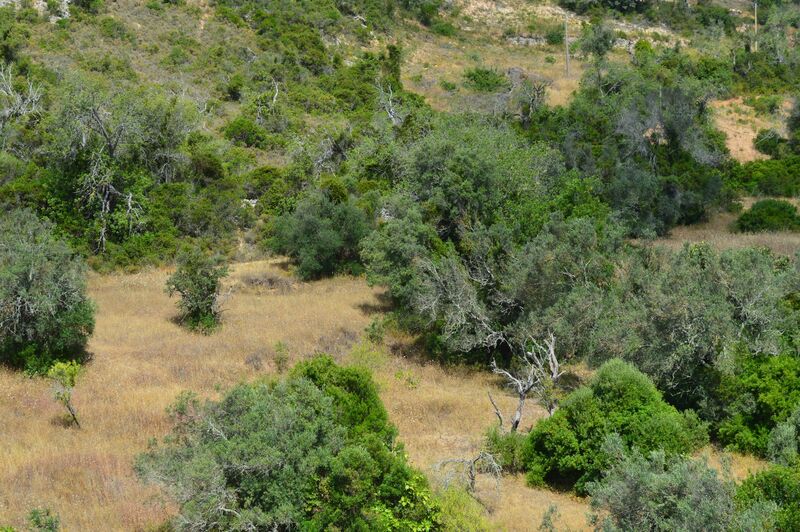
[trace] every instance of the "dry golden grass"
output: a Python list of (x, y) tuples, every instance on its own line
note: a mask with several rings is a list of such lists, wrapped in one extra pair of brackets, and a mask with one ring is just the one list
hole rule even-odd
[[(0, 469), (0, 523), (22, 526), (29, 509), (43, 505), (60, 513), (65, 531), (104, 530), (144, 530), (158, 525), (175, 512), (175, 508), (157, 489), (140, 484), (132, 470), (132, 460), (145, 449), (150, 438), (163, 436), (169, 428), (164, 410), (181, 390), (193, 390), (203, 397), (216, 397), (223, 390), (240, 381), (275, 372), (274, 344), (281, 340), (289, 346), (292, 364), (320, 349), (333, 353), (341, 362), (368, 367), (375, 376), (391, 418), (397, 426), (412, 463), (436, 482), (435, 464), (446, 459), (475, 456), (486, 428), (496, 421), (486, 394), (491, 389), (502, 410), (511, 413), (516, 402), (489, 372), (426, 363), (416, 356), (410, 338), (393, 337), (379, 350), (359, 340), (363, 328), (382, 308), (378, 291), (367, 287), (361, 279), (341, 278), (306, 284), (289, 280), (280, 260), (236, 264), (225, 286), (230, 292), (222, 329), (210, 337), (190, 333), (174, 323), (175, 307), (162, 291), (168, 271), (153, 270), (131, 275), (91, 276), (90, 293), (98, 305), (97, 328), (88, 348), (94, 355), (75, 391), (75, 403), (83, 426), (80, 430), (64, 426), (62, 409), (51, 399), (47, 382), (0, 369), (0, 422), (3, 450)], [(504, 476), (497, 491), (491, 483), (481, 482), (478, 493), (486, 506), (490, 523), (498, 530), (534, 530), (552, 503), (559, 507), (559, 525), (575, 530), (587, 529), (587, 501), (568, 494), (529, 488), (521, 476)], [(529, 427), (545, 413), (531, 403), (526, 410), (522, 426)], [(732, 470), (742, 472), (758, 466), (750, 458), (734, 458)]]
[[(94, 355), (75, 391), (75, 403), (84, 429), (65, 428), (61, 409), (51, 398), (48, 383), (0, 369), (0, 423), (3, 446), (0, 468), (0, 523), (22, 526), (29, 509), (43, 505), (60, 513), (65, 530), (142, 530), (159, 524), (176, 510), (156, 489), (140, 484), (131, 469), (134, 456), (145, 449), (150, 438), (163, 436), (169, 428), (164, 410), (181, 390), (193, 390), (201, 396), (214, 397), (234, 383), (275, 371), (272, 356), (276, 341), (288, 343), (292, 363), (322, 349), (372, 368), (381, 387), (382, 396), (415, 465), (431, 474), (431, 466), (442, 459), (468, 456), (478, 450), (484, 429), (495, 421), (485, 392), (497, 383), (486, 373), (419, 363), (398, 353), (373, 355), (361, 348), (346, 356), (374, 314), (382, 308), (376, 292), (359, 279), (341, 278), (309, 284), (290, 283), (278, 260), (236, 264), (227, 285), (230, 290), (222, 329), (211, 337), (190, 333), (173, 322), (177, 310), (162, 291), (168, 271), (154, 270), (132, 275), (91, 276), (90, 292), (98, 306), (96, 331), (88, 347)], [(585, 525), (586, 504), (569, 496), (525, 487), (520, 478), (505, 478), (499, 494), (486, 493), (492, 523), (499, 529), (515, 530), (519, 523), (535, 523), (551, 503), (558, 503), (565, 520), (575, 528)], [(495, 390), (499, 403), (510, 410), (514, 400)], [(526, 417), (528, 425), (541, 413), (530, 407)], [(253, 279), (272, 279), (254, 286)]]
[[(800, 233), (792, 232), (736, 233), (730, 229), (739, 215), (727, 212), (721, 212), (713, 215), (709, 221), (688, 226), (680, 226), (672, 229), (669, 236), (655, 240), (655, 244), (666, 246), (673, 249), (679, 249), (687, 242), (705, 242), (716, 248), (721, 250), (746, 247), (767, 247), (776, 253), (787, 255), (794, 255), (800, 248)], [(754, 202), (762, 198), (744, 198), (742, 202), (745, 209), (749, 208)], [(798, 199), (781, 198), (798, 205)]]
[(791, 101), (786, 99), (780, 111), (773, 116), (764, 116), (757, 113), (750, 107), (745, 105), (741, 97), (712, 102), (711, 106), (714, 111), (714, 120), (716, 127), (726, 135), (726, 144), (732, 157), (740, 162), (769, 158), (755, 149), (754, 140), (759, 130), (772, 128), (785, 133), (785, 122), (789, 112)]

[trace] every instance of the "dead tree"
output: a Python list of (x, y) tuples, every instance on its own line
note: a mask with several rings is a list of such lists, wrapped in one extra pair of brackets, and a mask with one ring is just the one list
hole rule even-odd
[(39, 113), (41, 105), (42, 93), (40, 87), (28, 80), (25, 90), (18, 90), (14, 85), (14, 68), (10, 65), (1, 65), (0, 70), (0, 132), (2, 136), (2, 147), (5, 148), (6, 140), (6, 130), (11, 123)]
[[(529, 394), (534, 393), (537, 397), (538, 402), (552, 415), (557, 407), (557, 400), (555, 396), (555, 386), (558, 380), (563, 374), (555, 350), (555, 338), (552, 333), (541, 343), (529, 337), (516, 357), (518, 368), (512, 372), (499, 367), (494, 359), (490, 365), (493, 372), (504, 377), (508, 385), (516, 394), (518, 398), (518, 404), (510, 425), (510, 432), (517, 432), (520, 423), (524, 406)], [(502, 428), (504, 420), (502, 415), (493, 398), (488, 394)]]
[(394, 93), (392, 88), (391, 83), (387, 83), (385, 89), (382, 83), (377, 82), (376, 87), (378, 91), (378, 95), (379, 103), (391, 121), (393, 126), (398, 127), (402, 125), (406, 117), (407, 113), (403, 110), (395, 99)]
[(474, 496), (478, 474), (487, 474), (491, 476), (495, 482), (496, 489), (499, 489), (499, 484), (502, 472), (502, 468), (493, 455), (484, 451), (480, 451), (475, 457), (463, 459), (449, 459), (438, 463), (434, 466), (434, 470), (439, 474), (444, 487), (447, 488), (455, 482), (461, 482), (466, 491)]

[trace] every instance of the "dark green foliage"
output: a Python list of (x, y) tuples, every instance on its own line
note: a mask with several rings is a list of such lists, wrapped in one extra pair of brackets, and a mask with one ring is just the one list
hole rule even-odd
[(266, 140), (266, 134), (262, 127), (257, 124), (252, 120), (243, 116), (239, 116), (228, 124), (224, 130), (225, 137), (233, 141), (247, 146), (264, 148)]
[(40, 221), (31, 211), (10, 211), (0, 217), (0, 363), (21, 367), (32, 373), (44, 373), (54, 361), (82, 358), (88, 338), (94, 329), (94, 308), (86, 293), (85, 265), (83, 260), (75, 256), (66, 243), (56, 236), (52, 223)]
[(364, 212), (350, 199), (337, 203), (321, 192), (314, 192), (299, 201), (293, 213), (280, 216), (274, 223), (274, 235), (272, 245), (276, 251), (286, 254), (295, 260), (298, 266), (297, 273), (302, 279), (309, 279), (341, 272), (355, 272), (359, 271), (358, 256), (359, 242), (367, 233), (369, 227)]
[(748, 478), (744, 481), (738, 490), (736, 499), (739, 506), (746, 507), (755, 503), (774, 503), (779, 507), (775, 517), (775, 525), (777, 530), (787, 531), (800, 529), (800, 469), (796, 466), (792, 467), (782, 466), (773, 466)]
[(641, 12), (647, 9), (651, 3), (650, 0), (560, 0), (558, 4), (577, 13), (581, 14), (604, 7), (616, 10), (623, 13), (632, 12)]
[(734, 501), (735, 486), (733, 482), (719, 477), (718, 472), (704, 461), (675, 456), (667, 457), (663, 451), (655, 451), (645, 457), (637, 448), (627, 454), (621, 441), (611, 437), (606, 443), (607, 452), (614, 457), (611, 466), (600, 481), (592, 483), (588, 486), (592, 508), (601, 512), (592, 516), (598, 530), (611, 531), (645, 530), (658, 531), (680, 530), (715, 531), (768, 529), (773, 522), (774, 506), (751, 500), (737, 511)]
[(388, 423), (388, 415), (380, 400), (377, 389), (370, 375), (365, 369), (338, 367), (330, 356), (318, 356), (310, 360), (297, 365), (292, 372), (293, 377), (308, 379), (333, 399), (333, 407), (336, 412), (335, 416), (337, 420), (347, 426), (351, 434), (358, 437), (367, 437), (371, 435), (388, 444), (394, 440), (397, 431)]
[(759, 130), (754, 140), (754, 145), (759, 152), (775, 158), (780, 158), (788, 154), (788, 143), (786, 139), (781, 137), (780, 133), (773, 129), (764, 129)]
[(219, 265), (220, 259), (208, 256), (198, 248), (189, 248), (178, 255), (176, 270), (167, 280), (166, 291), (171, 296), (176, 293), (180, 295), (180, 300), (177, 304), (181, 312), (181, 320), (190, 328), (205, 332), (211, 332), (219, 323), (221, 312), (218, 301), (220, 288), (220, 282), (227, 274), (227, 267)]
[(750, 452), (763, 456), (767, 455), (770, 432), (780, 423), (786, 420), (800, 400), (800, 359), (793, 355), (747, 357), (739, 362), (736, 374), (724, 377), (720, 385), (719, 395), (725, 405), (725, 417), (717, 429), (718, 437), (722, 443), (742, 452)]
[(588, 385), (570, 394), (552, 416), (539, 422), (529, 434), (523, 455), (529, 482), (535, 485), (548, 484), (573, 487), (580, 492), (586, 491), (588, 482), (597, 480), (610, 463), (610, 457), (602, 447), (607, 436), (615, 433), (620, 436), (626, 448), (634, 448), (646, 453), (660, 449), (669, 456), (687, 453), (698, 448), (709, 440), (705, 427), (691, 411), (681, 413), (663, 401), (660, 393), (646, 376), (622, 361), (612, 360), (601, 367)]
[(480, 92), (497, 92), (510, 86), (506, 76), (494, 69), (479, 67), (474, 67), (464, 71), (463, 75), (465, 86), (473, 90)]
[(794, 155), (782, 159), (772, 160), (762, 160), (752, 161), (735, 168), (731, 173), (731, 184), (748, 192), (767, 195), (794, 197), (800, 192), (800, 156)]
[(800, 229), (800, 217), (795, 206), (787, 201), (781, 200), (767, 199), (758, 201), (749, 209), (740, 215), (736, 222), (736, 230), (743, 232), (784, 231), (792, 231)]
[(287, 381), (241, 385), (228, 392), (220, 402), (201, 403), (191, 395), (183, 395), (171, 411), (175, 425), (171, 436), (160, 446), (139, 457), (136, 469), (143, 478), (160, 482), (176, 497), (181, 509), (181, 520), (175, 524), (182, 529), (228, 529), (243, 528), (385, 530), (409, 529), (430, 530), (438, 529), (438, 512), (423, 478), (408, 466), (402, 453), (395, 452), (394, 428), (389, 424), (370, 377), (358, 371), (336, 367), (329, 358), (309, 361)]

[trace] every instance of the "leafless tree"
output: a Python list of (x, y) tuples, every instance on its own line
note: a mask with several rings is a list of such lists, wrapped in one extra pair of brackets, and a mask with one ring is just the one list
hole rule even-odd
[[(559, 379), (563, 374), (555, 350), (555, 337), (552, 333), (541, 343), (530, 336), (519, 351), (515, 361), (519, 367), (514, 371), (509, 371), (498, 366), (494, 359), (490, 365), (493, 372), (504, 377), (509, 387), (517, 394), (518, 404), (510, 425), (510, 432), (517, 432), (520, 423), (524, 406), (529, 394), (534, 393), (537, 397), (538, 402), (552, 415), (557, 407), (557, 400), (555, 394), (555, 387)], [(491, 394), (488, 394), (502, 428), (504, 419)]]
[(458, 258), (446, 257), (438, 261), (423, 259), (418, 262), (418, 267), (421, 274), (421, 288), (416, 294), (413, 303), (417, 311), (433, 320), (441, 319), (443, 323), (442, 332), (445, 339), (452, 348), (465, 352), (477, 347), (493, 348), (503, 340), (503, 333), (495, 328), (489, 313), (480, 300), (475, 286), (471, 282), (470, 274)]
[(7, 135), (7, 128), (13, 123), (26, 117), (35, 115), (39, 113), (42, 96), (41, 88), (28, 79), (24, 90), (18, 90), (14, 84), (14, 69), (12, 65), (0, 65), (0, 135), (2, 135), (2, 148), (6, 149)]
[(380, 105), (386, 113), (394, 126), (399, 127), (404, 121), (407, 115), (407, 113), (403, 110), (395, 99), (391, 84), (387, 84), (385, 89), (383, 83), (377, 81), (376, 85), (378, 90), (379, 102)]
[(438, 473), (445, 488), (452, 486), (455, 482), (460, 482), (467, 492), (474, 496), (476, 485), (477, 476), (480, 474), (486, 474), (492, 477), (495, 482), (496, 489), (499, 489), (499, 484), (502, 472), (502, 468), (493, 455), (485, 451), (481, 451), (475, 456), (471, 458), (461, 459), (450, 459), (439, 462), (434, 466), (434, 470)]
[(108, 228), (112, 210), (116, 204), (120, 203), (124, 204), (128, 235), (132, 234), (140, 224), (142, 209), (140, 204), (135, 201), (131, 192), (120, 192), (114, 185), (114, 170), (107, 163), (101, 154), (96, 154), (89, 171), (83, 178), (79, 193), (85, 205), (91, 208), (99, 206), (98, 218), (100, 223), (97, 245), (97, 251), (104, 253), (108, 236)]

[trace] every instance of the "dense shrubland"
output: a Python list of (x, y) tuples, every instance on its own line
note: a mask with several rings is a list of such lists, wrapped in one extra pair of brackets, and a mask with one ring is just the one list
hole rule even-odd
[[(602, 529), (737, 529), (796, 526), (800, 377), (798, 349), (800, 263), (759, 248), (719, 251), (699, 243), (674, 251), (651, 246), (648, 240), (732, 206), (739, 194), (794, 196), (798, 189), (800, 110), (792, 110), (785, 137), (773, 130), (759, 134), (756, 145), (773, 159), (740, 164), (732, 161), (712, 119), (710, 101), (746, 93), (763, 112), (776, 112), (779, 100), (769, 92), (797, 92), (800, 56), (790, 38), (800, 19), (796, 6), (778, 1), (765, 5), (758, 48), (737, 26), (743, 19), (714, 4), (564, 0), (562, 6), (595, 16), (573, 47), (587, 66), (576, 92), (565, 106), (546, 105), (548, 82), (482, 65), (464, 71), (462, 88), (483, 103), (455, 114), (436, 111), (401, 84), (402, 45), (391, 42), (392, 29), (410, 17), (437, 34), (454, 36), (455, 13), (436, 0), (219, 1), (207, 14), (216, 33), (202, 41), (176, 29), (160, 43), (140, 43), (133, 26), (106, 14), (101, 1), (73, 3), (72, 17), (51, 26), (29, 8), (0, 8), (0, 202), (8, 213), (0, 222), (0, 362), (38, 373), (76, 370), (93, 327), (93, 307), (85, 295), (84, 260), (99, 270), (178, 262), (166, 291), (180, 294), (181, 320), (206, 332), (218, 325), (220, 280), (226, 272), (207, 252), (231, 256), (243, 241), (288, 256), (301, 279), (363, 273), (369, 283), (385, 287), (398, 326), (422, 338), (428, 355), (439, 361), (514, 368), (533, 340), (552, 334), (563, 364), (585, 363), (595, 374), (575, 390), (552, 384), (551, 416), (518, 433), (489, 432), (488, 445), (507, 471), (524, 471), (531, 482), (591, 493)], [(368, 374), (318, 358), (298, 366), (286, 380), (241, 384), (215, 402), (184, 395), (173, 407), (174, 432), (136, 463), (142, 478), (163, 484), (180, 504), (179, 528), (437, 529), (448, 520), (420, 474), (409, 467)], [(609, 9), (633, 21), (660, 20), (691, 39), (692, 48), (636, 42), (626, 63), (614, 57), (615, 32), (601, 17)], [(708, 440), (777, 462), (738, 488), (689, 455)], [(42, 61), (42, 47), (59, 48), (85, 30), (117, 48), (145, 46), (151, 62), (174, 79), (150, 82), (124, 53), (73, 53), (61, 61)], [(798, 212), (786, 201), (757, 201), (736, 223), (742, 232), (798, 228)], [(145, 9), (163, 14), (193, 11), (179, 2), (149, 2)], [(188, 92), (180, 81), (185, 75), (200, 89)], [(550, 44), (563, 44), (563, 36), (551, 28)]]

